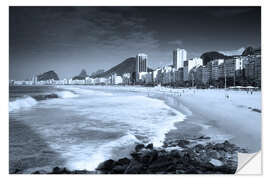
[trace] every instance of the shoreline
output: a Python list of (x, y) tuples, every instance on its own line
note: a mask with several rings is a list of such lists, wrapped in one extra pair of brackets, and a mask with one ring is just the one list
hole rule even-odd
[[(205, 130), (209, 129), (210, 125), (210, 123), (208, 128), (207, 126), (209, 125), (199, 123), (203, 120), (198, 120), (198, 115), (196, 111), (192, 111), (188, 110), (191, 108), (186, 108), (186, 107), (182, 101), (181, 102), (178, 100), (180, 99), (175, 97), (169, 93), (159, 94), (151, 91), (149, 95), (148, 88), (146, 92), (141, 92), (135, 91), (137, 93), (141, 93), (151, 98), (155, 98), (159, 99), (163, 101), (169, 106), (184, 114), (186, 117), (184, 121), (181, 121), (174, 123), (175, 127), (175, 129), (171, 129), (168, 133), (165, 134), (165, 139), (163, 143), (163, 145), (169, 144), (179, 140), (184, 140), (191, 141), (196, 145), (201, 144), (204, 146), (208, 144), (206, 143), (210, 143), (214, 144), (218, 141), (213, 141), (211, 138), (206, 135), (204, 130)], [(57, 168), (51, 171), (54, 172), (72, 173), (72, 172), (76, 174), (78, 173), (95, 174), (100, 172), (83, 170), (75, 171), (77, 170), (71, 171), (64, 168)], [(110, 91), (116, 90), (118, 92), (122, 90), (125, 91), (135, 92), (133, 91), (128, 89), (123, 88), (115, 89), (107, 89), (92, 88), (90, 87), (89, 89), (101, 90)], [(220, 140), (219, 142), (222, 143), (225, 141)], [(200, 143), (194, 143), (194, 141), (198, 141)], [(179, 102), (182, 106), (178, 106)], [(171, 101), (170, 100), (174, 99), (174, 101), (169, 102)], [(51, 173), (49, 172), (43, 172), (46, 173)], [(246, 149), (245, 152), (247, 152)]]
[[(215, 142), (221, 142), (226, 140), (242, 148), (247, 149), (249, 153), (258, 152), (261, 148), (261, 92), (257, 92), (252, 95), (247, 94), (245, 91), (225, 91), (221, 89), (182, 89), (160, 88), (139, 87), (127, 86), (81, 86), (81, 87), (89, 89), (105, 91), (114, 91), (118, 92), (125, 91), (142, 94), (151, 98), (156, 98), (165, 102), (169, 106), (184, 114), (186, 117), (184, 121), (175, 123), (176, 128), (180, 131), (186, 128), (181, 128), (181, 124), (191, 123), (201, 129), (202, 136), (203, 135), (211, 136)], [(229, 95), (230, 99), (225, 98), (225, 95)], [(216, 134), (220, 134), (220, 136), (216, 136)], [(175, 131), (173, 129), (169, 131)]]

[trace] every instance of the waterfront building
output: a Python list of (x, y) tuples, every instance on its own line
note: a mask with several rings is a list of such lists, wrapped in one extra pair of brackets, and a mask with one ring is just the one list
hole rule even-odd
[(261, 87), (261, 55), (254, 55), (252, 56), (248, 56), (248, 63), (246, 63), (245, 68), (245, 72), (244, 74), (246, 79), (247, 79), (251, 82), (253, 82), (253, 85)]
[(147, 55), (142, 53), (138, 53), (140, 54), (137, 54), (136, 59), (136, 73), (145, 72), (147, 72), (147, 66), (148, 68), (147, 59)]
[(114, 85), (122, 84), (123, 82), (123, 81), (122, 77), (117, 75), (118, 74), (113, 74), (110, 79), (111, 79), (111, 84)]
[(183, 68), (184, 66), (184, 61), (188, 60), (187, 59), (187, 51), (184, 49), (180, 49), (178, 48), (174, 50), (173, 53), (173, 66), (177, 71), (179, 68)]
[(205, 86), (206, 85), (209, 83), (209, 77), (208, 70), (207, 66), (202, 66), (202, 82)]
[(94, 79), (89, 77), (86, 77), (85, 79), (85, 83), (88, 85), (90, 85), (94, 84)]
[(123, 84), (127, 84), (127, 85), (131, 84), (131, 73), (125, 73), (123, 75), (122, 74)]
[(154, 84), (158, 84), (160, 82), (159, 79), (158, 74), (161, 69), (162, 68), (157, 68), (153, 70), (152, 75), (153, 82)]
[(32, 79), (32, 85), (37, 85), (37, 76), (33, 76)]
[(184, 61), (183, 76), (183, 80), (184, 82), (189, 81), (189, 76), (190, 70), (194, 68), (194, 67), (198, 67), (202, 65), (203, 65), (203, 60), (200, 58), (195, 58), (188, 60)]
[(172, 84), (174, 81), (174, 77), (173, 73), (174, 75), (174, 70), (176, 70), (172, 67), (174, 66), (166, 66), (162, 68), (162, 75), (163, 73), (162, 80), (162, 84)]
[(224, 65), (224, 71), (225, 75), (224, 76), (226, 75), (226, 77), (234, 77), (235, 79), (236, 75), (236, 74), (240, 76), (243, 69), (243, 65), (242, 60), (241, 58), (229, 58), (231, 59), (226, 59)]
[(211, 79), (212, 81), (216, 81), (220, 79), (218, 78), (220, 78), (222, 74), (219, 72), (222, 72), (222, 68), (224, 67), (222, 67), (224, 63), (224, 59), (215, 59), (217, 60), (213, 60), (210, 62), (212, 67), (211, 70)]
[(181, 85), (182, 87), (183, 83), (183, 68), (184, 67), (180, 68), (174, 72), (175, 74), (175, 84), (177, 85)]

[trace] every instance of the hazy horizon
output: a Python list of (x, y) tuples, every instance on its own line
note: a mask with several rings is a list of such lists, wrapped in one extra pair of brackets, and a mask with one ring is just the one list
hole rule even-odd
[(81, 69), (85, 69), (89, 75), (99, 69), (107, 70), (130, 57), (135, 57), (138, 52), (146, 53), (148, 56), (150, 68), (172, 64), (172, 51), (176, 48), (183, 48), (187, 50), (188, 58), (196, 57), (200, 57), (202, 53), (209, 51), (217, 51), (229, 54), (233, 54), (241, 52), (246, 46), (260, 47), (261, 41), (261, 7), (10, 7), (9, 44), (9, 51), (10, 59), (9, 73), (10, 79), (22, 80), (53, 69), (58, 75), (60, 79), (66, 78), (70, 78), (80, 73)]

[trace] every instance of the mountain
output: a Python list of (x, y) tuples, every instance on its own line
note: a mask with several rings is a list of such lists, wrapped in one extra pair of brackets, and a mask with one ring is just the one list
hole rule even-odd
[(242, 56), (254, 55), (258, 55), (261, 54), (261, 48), (254, 49), (253, 47), (247, 47), (242, 54)]
[(103, 73), (99, 73), (101, 74), (90, 76), (94, 78), (97, 77), (107, 77), (115, 73), (118, 75), (123, 75), (125, 73), (132, 73), (136, 71), (136, 58), (132, 57), (130, 57), (119, 64), (113, 67), (107, 71)]
[(37, 81), (44, 81), (52, 79), (57, 80), (59, 80), (59, 78), (57, 74), (53, 71), (51, 71), (53, 70), (49, 71), (37, 76)]
[(76, 76), (71, 79), (75, 80), (82, 80), (86, 78), (87, 77), (88, 77), (86, 70), (82, 69), (82, 70), (79, 75)]
[(201, 55), (201, 59), (203, 59), (203, 65), (205, 65), (210, 61), (214, 60), (215, 59), (225, 59), (229, 57), (230, 56), (225, 56), (224, 54), (214, 51), (210, 51), (212, 52), (207, 52)]
[(250, 55), (254, 55), (255, 54), (255, 50), (251, 47), (247, 47), (243, 52), (242, 55), (245, 56)]

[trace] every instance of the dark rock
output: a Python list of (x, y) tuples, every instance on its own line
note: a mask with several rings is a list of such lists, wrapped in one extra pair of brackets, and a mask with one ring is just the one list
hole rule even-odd
[(179, 140), (178, 139), (177, 144), (179, 147), (186, 148), (186, 145), (190, 144), (190, 142), (186, 140)]
[(15, 169), (14, 172), (14, 174), (18, 174), (22, 171), (19, 169)]
[(153, 171), (165, 171), (171, 164), (172, 166), (172, 159), (168, 156), (169, 157), (164, 157), (157, 159), (158, 160), (152, 162), (152, 163), (147, 167)]
[(201, 136), (197, 139), (210, 139), (210, 137), (202, 136)]
[(169, 147), (175, 144), (185, 147), (181, 150), (175, 149), (167, 152), (164, 148), (153, 149), (151, 145), (146, 147), (142, 144), (138, 144), (135, 148), (135, 152), (131, 153), (132, 159), (124, 158), (120, 159), (117, 161), (109, 160), (104, 162), (99, 166), (98, 170), (102, 170), (101, 173), (118, 174), (124, 174), (122, 173), (131, 174), (199, 174), (230, 174), (234, 173), (237, 168), (237, 155), (235, 150), (240, 148), (226, 141), (223, 143), (215, 143), (217, 144), (209, 143), (206, 145), (199, 144), (193, 147), (187, 147), (186, 145), (190, 144), (190, 141), (186, 140), (178, 140), (174, 141), (167, 142)]
[(113, 174), (123, 174), (128, 166), (129, 165), (117, 165), (114, 167), (113, 168), (111, 172)]
[(145, 147), (144, 144), (139, 144), (135, 146), (135, 151), (137, 152), (144, 148)]
[(126, 158), (121, 158), (123, 159), (119, 159), (117, 162), (122, 165), (126, 165), (127, 163), (127, 166), (130, 162), (130, 159)]
[(144, 172), (142, 172), (143, 166), (143, 164), (137, 161), (133, 160), (132, 160), (124, 172), (124, 174), (140, 174)]
[(175, 173), (178, 174), (185, 174), (186, 171), (179, 169), (178, 171), (177, 169)]
[(200, 151), (204, 150), (204, 146), (200, 144), (196, 145), (194, 148), (195, 152), (199, 153)]
[(55, 94), (50, 94), (46, 95), (39, 95), (32, 97), (38, 101), (50, 99), (54, 98), (58, 98), (59, 97)]
[(219, 157), (219, 155), (217, 151), (215, 150), (209, 150), (206, 152), (208, 157), (214, 158), (218, 159)]
[(179, 158), (180, 157), (180, 153), (179, 150), (172, 150), (170, 153), (170, 155), (176, 158)]
[(102, 171), (103, 170), (108, 171), (112, 170), (112, 169), (114, 166), (114, 160), (110, 160), (112, 159), (105, 161), (98, 166), (97, 169), (97, 170), (101, 170)]
[(153, 148), (153, 144), (151, 143), (152, 144), (148, 144), (146, 147), (146, 149), (150, 149), (151, 151)]
[(58, 167), (54, 167), (52, 171), (52, 173), (56, 174), (60, 172), (62, 170)]

